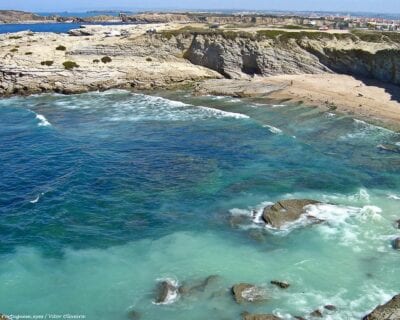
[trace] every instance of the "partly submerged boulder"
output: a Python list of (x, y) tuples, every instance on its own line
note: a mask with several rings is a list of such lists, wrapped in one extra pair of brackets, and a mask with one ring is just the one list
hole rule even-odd
[(178, 294), (178, 290), (177, 286), (173, 283), (174, 282), (169, 280), (165, 280), (160, 282), (159, 282), (156, 288), (155, 297), (155, 303), (162, 304), (171, 303)]
[(310, 313), (310, 316), (316, 318), (322, 318), (323, 316), (322, 312), (318, 309), (314, 310), (314, 311)]
[(1, 314), (0, 315), (0, 320), (9, 320), (5, 315)]
[(284, 224), (298, 220), (305, 211), (304, 207), (308, 205), (316, 204), (320, 203), (318, 201), (305, 199), (293, 199), (289, 200), (282, 200), (264, 209), (262, 217), (265, 223), (275, 228), (281, 228)]
[(247, 312), (243, 312), (242, 315), (242, 319), (245, 320), (280, 320), (282, 319), (274, 315), (268, 314), (251, 314)]
[(393, 248), (396, 250), (400, 250), (400, 237), (399, 237), (393, 240)]
[(240, 304), (243, 303), (250, 302), (254, 303), (255, 302), (261, 302), (266, 300), (266, 292), (264, 289), (251, 284), (245, 283), (241, 283), (237, 284), (232, 287), (232, 291), (235, 301)]
[(272, 284), (282, 289), (286, 289), (289, 288), (290, 284), (285, 281), (278, 281), (275, 280), (271, 281), (271, 283)]
[(390, 301), (383, 305), (378, 306), (377, 308), (373, 310), (370, 314), (364, 317), (363, 320), (395, 320), (400, 319), (400, 294), (395, 296), (390, 300)]

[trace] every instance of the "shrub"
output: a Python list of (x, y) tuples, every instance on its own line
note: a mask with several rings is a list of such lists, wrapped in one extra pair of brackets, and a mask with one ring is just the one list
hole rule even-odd
[(11, 52), (18, 52), (18, 49), (16, 48), (14, 48), (9, 51)]
[(152, 60), (152, 58), (148, 57), (146, 59), (147, 62), (151, 62)]
[(45, 61), (42, 61), (41, 64), (42, 65), (50, 66), (53, 65), (54, 62), (49, 60)]
[(99, 63), (101, 61), (97, 59), (95, 59), (94, 58), (93, 63)]
[(70, 61), (65, 61), (63, 64), (64, 68), (68, 70), (70, 70), (74, 68), (79, 67), (79, 66), (76, 62)]
[(30, 52), (25, 52), (25, 55), (32, 55), (34, 53)]
[(101, 61), (106, 64), (106, 63), (110, 63), (112, 60), (110, 57), (106, 56), (102, 58), (101, 57)]
[(10, 36), (9, 39), (20, 39), (23, 37), (21, 36)]
[(56, 50), (63, 51), (67, 50), (66, 49), (66, 47), (62, 45), (60, 45), (56, 47)]

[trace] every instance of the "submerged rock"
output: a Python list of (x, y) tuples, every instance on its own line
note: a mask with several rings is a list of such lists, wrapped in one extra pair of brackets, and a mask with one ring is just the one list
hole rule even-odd
[(264, 209), (262, 217), (265, 222), (269, 225), (275, 228), (280, 228), (286, 223), (295, 221), (299, 219), (301, 215), (305, 213), (304, 207), (308, 205), (321, 203), (313, 200), (303, 199), (300, 200), (294, 199), (290, 200), (283, 200), (279, 201), (273, 205), (269, 206)]
[(390, 300), (390, 301), (383, 305), (378, 306), (377, 308), (373, 310), (370, 314), (364, 317), (363, 320), (395, 320), (400, 319), (400, 294), (395, 296)]
[[(130, 310), (132, 311), (129, 311), (127, 315), (128, 319), (133, 320), (139, 320), (141, 318), (141, 314), (138, 312), (134, 310)], [(0, 319), (1, 320), (1, 317)]]
[(284, 289), (285, 289), (289, 288), (290, 284), (284, 281), (279, 281), (274, 280), (270, 282), (272, 283), (270, 284), (272, 284), (279, 287), (279, 288)]
[(318, 318), (322, 318), (323, 316), (322, 312), (321, 311), (317, 309), (310, 313), (310, 316)]
[(396, 250), (400, 250), (400, 237), (399, 237), (393, 240), (393, 248)]
[(274, 315), (268, 314), (251, 314), (247, 312), (243, 312), (242, 315), (242, 319), (245, 320), (281, 320), (281, 318)]
[(326, 305), (323, 307), (327, 310), (332, 311), (336, 311), (337, 310), (336, 306), (332, 305)]
[(160, 282), (157, 287), (156, 290), (155, 299), (155, 303), (161, 304), (165, 304), (171, 302), (172, 299), (177, 296), (178, 292), (178, 288), (177, 287), (172, 281), (168, 280), (163, 280), (165, 281)]
[(236, 302), (240, 304), (243, 303), (250, 302), (254, 303), (255, 302), (261, 302), (266, 300), (266, 295), (265, 290), (254, 285), (246, 283), (239, 283), (241, 284), (237, 284), (232, 287), (232, 292), (234, 296)]
[(192, 284), (193, 285), (184, 284), (180, 286), (178, 290), (180, 294), (185, 295), (194, 294), (192, 293), (199, 292), (203, 292), (210, 286), (219, 280), (219, 276), (217, 275), (210, 275), (203, 280), (199, 282)]
[(386, 152), (400, 153), (400, 147), (395, 145), (387, 144), (382, 144), (377, 146), (377, 147), (379, 150), (388, 151)]

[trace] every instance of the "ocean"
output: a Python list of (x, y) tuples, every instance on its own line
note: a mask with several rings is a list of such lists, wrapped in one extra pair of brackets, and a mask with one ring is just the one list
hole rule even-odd
[[(359, 319), (379, 304), (391, 298), (400, 289), (400, 252), (392, 249), (391, 242), (400, 232), (393, 224), (400, 216), (400, 154), (379, 149), (380, 144), (400, 145), (400, 134), (346, 116), (329, 113), (305, 106), (277, 105), (217, 96), (195, 97), (184, 91), (139, 94), (120, 90), (72, 95), (49, 94), (0, 99), (0, 313), (12, 315), (65, 315), (98, 320), (141, 319), (240, 319), (241, 312), (272, 313), (288, 320), (294, 315), (304, 316), (325, 305), (336, 305), (337, 311), (324, 310), (325, 319)], [(250, 219), (270, 202), (306, 198), (322, 201), (326, 204), (312, 207), (312, 214), (325, 222), (318, 224), (298, 223), (277, 231)], [(181, 285), (197, 283), (212, 275), (218, 276), (210, 287), (187, 294), (175, 294), (164, 304), (155, 303), (154, 288), (162, 278)], [(230, 291), (231, 285), (246, 281), (264, 288), (269, 298), (264, 304), (235, 304)], [(285, 290), (271, 286), (270, 280), (288, 281), (291, 286)]]

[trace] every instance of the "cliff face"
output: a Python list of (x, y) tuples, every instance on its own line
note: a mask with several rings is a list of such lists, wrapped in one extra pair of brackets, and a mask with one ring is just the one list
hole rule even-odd
[(168, 35), (170, 43), (179, 42), (183, 38), (190, 38), (190, 44), (185, 50), (184, 56), (194, 64), (204, 66), (220, 73), (228, 78), (240, 78), (252, 75), (269, 76), (267, 75), (335, 72), (375, 79), (395, 84), (400, 84), (400, 41), (382, 38), (369, 40), (361, 38), (351, 34), (337, 34), (301, 33), (263, 34), (255, 35), (236, 33), (225, 33), (221, 32), (204, 34), (194, 32), (189, 35)]

